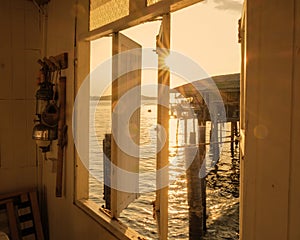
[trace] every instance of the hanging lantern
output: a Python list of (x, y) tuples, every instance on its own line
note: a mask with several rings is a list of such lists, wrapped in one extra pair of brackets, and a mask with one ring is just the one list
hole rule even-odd
[(58, 123), (59, 117), (59, 110), (55, 102), (53, 101), (49, 103), (48, 104), (44, 109), (41, 116), (42, 123), (49, 127), (56, 127)]
[(40, 149), (41, 148), (43, 153), (50, 151), (50, 147), (51, 141), (57, 139), (57, 132), (58, 110), (56, 104), (53, 100), (54, 94), (53, 87), (53, 83), (49, 80), (51, 80), (51, 74), (47, 65), (43, 61), (39, 60), (38, 62), (42, 67), (38, 80), (39, 87), (35, 94), (36, 100), (36, 114), (38, 119), (34, 121), (38, 123), (33, 127), (32, 139), (36, 140), (36, 143)]
[(40, 86), (36, 93), (36, 115), (38, 115), (40, 117), (43, 112), (48, 104), (49, 104), (50, 100), (53, 99), (53, 84), (47, 81), (45, 81), (40, 83)]
[(46, 152), (50, 151), (50, 147), (51, 141), (56, 140), (58, 136), (57, 135), (57, 128), (55, 128), (49, 127), (41, 123), (39, 123), (34, 126), (32, 135), (32, 139), (36, 140), (36, 144), (42, 149), (42, 152)]

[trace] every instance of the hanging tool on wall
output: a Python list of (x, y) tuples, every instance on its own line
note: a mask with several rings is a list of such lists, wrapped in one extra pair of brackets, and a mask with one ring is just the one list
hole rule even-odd
[(67, 143), (67, 126), (65, 122), (66, 92), (66, 77), (60, 77), (59, 80), (59, 89), (60, 93), (59, 100), (59, 112), (58, 133), (58, 147), (57, 160), (56, 191), (56, 197), (62, 197), (63, 172), (63, 171), (64, 149)]
[[(61, 75), (61, 70), (67, 68), (68, 65), (66, 53), (55, 57), (50, 57), (49, 59), (53, 64), (58, 71), (55, 80), (59, 75), (59, 82), (58, 91), (59, 95), (58, 97), (59, 109), (58, 132), (58, 139), (57, 160), (56, 183), (56, 197), (62, 197), (63, 193), (63, 175), (64, 157), (65, 147), (67, 144), (67, 128), (65, 114), (66, 116), (66, 77)], [(53, 98), (57, 98), (55, 92), (57, 92), (57, 86), (55, 87)], [(57, 85), (57, 80), (56, 83)]]
[(62, 197), (62, 193), (64, 153), (64, 149), (67, 143), (67, 128), (65, 119), (66, 101), (66, 77), (61, 76), (61, 71), (68, 67), (68, 53), (64, 53), (53, 57), (39, 59), (38, 62), (41, 66), (38, 83), (39, 87), (36, 93), (36, 113), (37, 119), (34, 121), (38, 123), (34, 126), (32, 138), (37, 141), (38, 147), (42, 149), (45, 159), (48, 159), (46, 153), (50, 151), (50, 146), (53, 140), (59, 139), (58, 140), (57, 159), (49, 158), (49, 159), (57, 162), (56, 195), (58, 197)]

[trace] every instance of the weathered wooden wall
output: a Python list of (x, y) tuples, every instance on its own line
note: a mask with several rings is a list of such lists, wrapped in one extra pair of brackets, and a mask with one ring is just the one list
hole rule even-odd
[(300, 151), (299, 147), (300, 139), (300, 131), (299, 127), (300, 117), (299, 105), (300, 101), (299, 85), (300, 79), (299, 57), (300, 35), (300, 0), (277, 1), (267, 1), (252, 0), (246, 2), (244, 50), (245, 58), (242, 77), (245, 81), (245, 87), (242, 94), (245, 94), (245, 104), (240, 107), (245, 110), (245, 115), (241, 121), (245, 123), (242, 130), (244, 137), (242, 138), (244, 154), (241, 161), (241, 240), (247, 240), (280, 239), (295, 240), (300, 238), (299, 219), (300, 209), (299, 205), (300, 199), (299, 185), (300, 181)]
[(1, 113), (0, 122), (0, 193), (30, 187), (36, 186), (37, 175), (35, 142), (31, 140), (31, 136), (33, 127), (33, 118), (35, 111), (35, 100), (36, 80), (39, 67), (36, 63), (37, 59), (40, 58), (42, 50), (42, 34), (40, 26), (40, 14), (32, 2), (26, 1), (18, 1), (2, 0), (0, 10), (0, 59), (0, 109)]
[[(118, 239), (114, 234), (112, 229), (108, 230), (95, 221), (89, 214), (74, 204), (75, 187), (75, 148), (72, 133), (72, 113), (75, 95), (78, 89), (89, 72), (89, 43), (82, 44), (86, 47), (84, 49), (85, 55), (80, 54), (81, 71), (77, 76), (74, 68), (76, 48), (78, 44), (75, 40), (75, 36), (88, 31), (88, 0), (82, 0), (78, 1), (72, 0), (61, 1), (57, 0), (51, 0), (48, 5), (48, 20), (47, 43), (46, 48), (48, 56), (55, 55), (64, 52), (68, 52), (69, 56), (69, 68), (61, 73), (67, 78), (66, 85), (66, 124), (69, 126), (68, 135), (69, 142), (66, 148), (63, 181), (63, 198), (56, 198), (55, 194), (56, 174), (52, 172), (52, 161), (48, 161), (44, 162), (43, 177), (43, 187), (45, 190), (48, 212), (50, 239), (56, 240), (65, 239)], [(81, 197), (87, 197), (88, 191), (88, 178), (78, 179), (81, 189), (76, 193)], [(88, 105), (83, 105), (80, 113), (88, 119), (89, 111)], [(52, 152), (47, 156), (56, 158), (57, 154), (54, 142)], [(87, 132), (87, 139), (80, 139), (86, 142), (87, 152), (88, 150), (88, 128), (81, 127), (82, 130)], [(87, 174), (86, 169), (81, 170)]]
[[(22, 0), (2, 0), (0, 10), (0, 108), (1, 112), (0, 125), (0, 193), (13, 192), (23, 189), (37, 187), (40, 191), (42, 209), (41, 216), (48, 221), (49, 231), (45, 231), (52, 240), (71, 239), (121, 239), (116, 237), (113, 228), (108, 229), (98, 223), (90, 216), (74, 204), (75, 151), (72, 134), (72, 113), (75, 87), (80, 86), (82, 80), (75, 86), (74, 75), (75, 34), (76, 16), (78, 21), (77, 26), (77, 34), (88, 31), (88, 0), (69, 0), (63, 1), (51, 0), (47, 7), (47, 19), (39, 10), (32, 1)], [(63, 52), (69, 52), (69, 68), (61, 73), (67, 77), (67, 107), (66, 120), (69, 127), (68, 135), (69, 143), (66, 149), (64, 172), (64, 189), (62, 198), (55, 198), (56, 175), (53, 171), (53, 161), (43, 159), (40, 152), (36, 150), (35, 143), (31, 138), (35, 113), (35, 92), (37, 88), (36, 79), (40, 67), (37, 63), (38, 59), (45, 56), (56, 55)], [(81, 59), (85, 68), (79, 75), (83, 80), (89, 71), (89, 48), (85, 48), (85, 55)], [(57, 158), (56, 146), (58, 141), (54, 141), (48, 158)], [(87, 187), (77, 194), (83, 196), (87, 194)], [(81, 113), (87, 115), (89, 111)]]

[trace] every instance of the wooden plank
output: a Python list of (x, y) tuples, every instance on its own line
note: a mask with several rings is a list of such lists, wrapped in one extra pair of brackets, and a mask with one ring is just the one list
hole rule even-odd
[[(1, 202), (0, 200), (0, 205), (6, 205), (6, 208), (10, 230), (11, 240), (21, 239), (20, 234), (20, 229), (27, 231), (27, 225), (30, 225), (30, 222), (34, 222), (35, 229), (35, 233), (37, 237), (37, 240), (44, 240), (40, 216), (38, 206), (36, 193), (33, 189), (29, 192), (18, 192), (14, 193), (4, 194), (0, 196)], [(18, 211), (15, 208), (15, 206), (19, 208)], [(14, 206), (14, 201), (17, 201), (15, 205)], [(33, 219), (30, 218), (33, 216)]]
[(60, 109), (58, 127), (58, 144), (57, 163), (56, 184), (56, 197), (62, 197), (63, 186), (63, 175), (64, 155), (64, 148), (66, 144), (65, 133), (66, 135), (65, 128), (65, 124), (66, 104), (66, 77), (60, 77), (59, 81), (59, 85), (60, 93), (59, 92), (60, 98)]
[(21, 195), (26, 194), (29, 192), (36, 191), (32, 188), (28, 188), (30, 189), (25, 189), (24, 191), (20, 191), (9, 193), (1, 194), (0, 196), (0, 200), (7, 199), (11, 198), (18, 197)]
[(43, 228), (42, 227), (41, 221), (39, 207), (36, 192), (30, 192), (29, 195), (31, 203), (32, 212), (35, 228), (36, 232), (37, 240), (44, 240)]
[(12, 200), (6, 203), (6, 205), (8, 218), (10, 230), (10, 236), (12, 240), (19, 240), (19, 231), (18, 229), (16, 215), (13, 203), (13, 200)]
[(4, 199), (6, 200), (1, 200), (0, 203), (0, 205), (5, 205), (10, 202), (12, 202), (12, 199)]

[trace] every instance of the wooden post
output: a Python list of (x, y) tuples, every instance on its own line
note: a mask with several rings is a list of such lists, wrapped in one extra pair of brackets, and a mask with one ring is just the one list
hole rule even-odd
[(214, 170), (217, 175), (217, 173), (218, 168), (217, 163), (219, 159), (219, 145), (218, 140), (219, 142), (218, 135), (218, 124), (217, 120), (212, 120), (211, 124), (212, 128), (211, 138), (212, 144), (211, 144), (213, 152), (213, 164), (215, 164), (215, 168)]
[(210, 152), (209, 150), (210, 154), (213, 153), (212, 137), (212, 129), (213, 125), (212, 127), (212, 121), (211, 123), (209, 132), (209, 136), (210, 148)]
[(184, 116), (184, 144), (186, 145), (188, 143), (187, 140), (188, 131), (187, 130), (187, 118), (188, 117)]
[(60, 102), (60, 109), (58, 127), (58, 150), (57, 165), (56, 186), (56, 197), (62, 197), (63, 172), (64, 148), (67, 142), (66, 135), (65, 115), (66, 105), (66, 77), (60, 77), (59, 82), (59, 90), (60, 98), (59, 96)]
[(105, 138), (103, 140), (103, 157), (104, 177), (104, 195), (103, 199), (105, 200), (105, 208), (111, 210), (111, 163), (111, 134), (105, 134)]
[[(159, 103), (157, 111), (157, 124), (161, 126), (165, 130), (166, 134), (165, 142), (161, 143), (159, 138), (157, 139), (158, 149), (163, 145), (161, 149), (157, 154), (157, 166), (156, 164), (157, 171), (165, 167), (168, 167), (169, 161), (169, 108), (165, 106), (169, 106), (169, 91), (168, 91), (170, 84), (170, 72), (168, 66), (165, 65), (165, 58), (169, 55), (170, 41), (170, 15), (166, 13), (163, 17), (159, 35), (157, 37), (158, 70), (158, 95)], [(156, 181), (157, 191), (156, 189), (155, 211), (155, 215), (157, 220), (159, 236), (159, 240), (168, 240), (168, 186), (161, 186), (168, 181), (168, 171), (164, 171), (165, 176), (157, 175)]]
[(190, 135), (189, 142), (191, 145), (196, 144), (196, 133), (194, 132), (190, 132)]
[(230, 145), (231, 153), (231, 157), (235, 156), (234, 155), (234, 141), (235, 129), (234, 122), (231, 122), (231, 141)]
[[(205, 142), (206, 144), (206, 122), (205, 120), (202, 122), (199, 121), (199, 144), (200, 142), (198, 149), (200, 157), (201, 163), (201, 167), (204, 163), (205, 165), (205, 172), (206, 170), (206, 164), (204, 161), (206, 153), (206, 147)], [(203, 212), (202, 216), (203, 224), (203, 230), (205, 231), (207, 230), (206, 223), (206, 213), (207, 215), (206, 208), (206, 177), (202, 177), (204, 178), (201, 178), (201, 190), (202, 202)]]
[[(205, 133), (206, 131), (205, 122), (201, 122), (199, 130), (199, 144), (198, 151), (193, 161), (189, 167), (186, 172), (187, 176), (187, 181), (189, 213), (189, 240), (197, 240), (202, 238), (204, 234), (204, 230), (206, 229), (206, 213), (205, 206), (206, 208), (205, 178), (201, 179), (199, 175), (200, 171), (205, 155)], [(187, 162), (192, 157), (193, 157), (195, 149), (188, 147), (190, 148), (185, 148), (185, 155)]]
[(235, 121), (234, 124), (234, 134), (236, 138), (235, 142), (235, 146), (238, 147), (238, 146), (239, 140), (238, 142), (237, 138), (239, 135), (239, 131), (237, 121)]
[(193, 126), (193, 130), (194, 131), (190, 132), (189, 139), (189, 143), (192, 144), (196, 144), (196, 137), (195, 122), (195, 118), (190, 119), (192, 120)]

